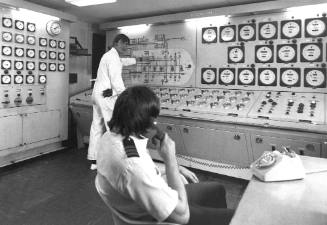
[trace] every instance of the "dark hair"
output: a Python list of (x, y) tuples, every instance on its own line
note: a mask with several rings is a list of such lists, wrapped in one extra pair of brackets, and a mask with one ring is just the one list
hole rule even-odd
[(112, 132), (118, 133), (125, 137), (132, 135), (138, 136), (146, 133), (147, 129), (153, 126), (153, 119), (159, 115), (160, 111), (160, 103), (159, 99), (153, 91), (149, 88), (145, 86), (135, 86), (127, 88), (124, 92), (122, 92), (119, 96), (115, 104), (112, 117), (108, 124)]
[(130, 42), (130, 41), (129, 37), (124, 34), (119, 34), (114, 38), (113, 43), (113, 45), (117, 44), (121, 39), (123, 43), (125, 43), (129, 44)]

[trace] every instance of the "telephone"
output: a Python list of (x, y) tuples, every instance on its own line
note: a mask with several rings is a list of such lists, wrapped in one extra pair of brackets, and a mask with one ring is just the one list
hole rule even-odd
[(261, 180), (266, 182), (273, 181), (278, 181), (291, 180), (302, 179), (305, 177), (305, 173), (303, 165), (301, 160), (299, 156), (293, 151), (283, 146), (283, 150), (281, 152), (276, 150), (271, 152), (266, 151), (256, 160), (250, 165), (251, 170), (254, 175)]
[(164, 139), (165, 135), (165, 131), (164, 133), (156, 124), (155, 122), (152, 127), (152, 129), (156, 130), (155, 131), (155, 135), (151, 138), (153, 139), (151, 140), (154, 145), (158, 144), (157, 143), (158, 140), (160, 144), (161, 144)]

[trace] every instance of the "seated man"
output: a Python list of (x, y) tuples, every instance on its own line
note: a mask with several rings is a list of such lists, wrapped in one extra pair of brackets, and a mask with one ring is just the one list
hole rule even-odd
[[(175, 142), (165, 133), (161, 139), (159, 152), (164, 162), (167, 181), (162, 178), (160, 171), (153, 162), (146, 147), (148, 140), (145, 136), (154, 128), (154, 120), (158, 117), (160, 110), (159, 100), (152, 90), (143, 86), (135, 86), (127, 89), (117, 98), (113, 112), (112, 118), (108, 124), (110, 130), (103, 135), (97, 147), (98, 151), (97, 161), (98, 167), (96, 181), (97, 189), (101, 191), (103, 200), (116, 210), (133, 220), (144, 221), (164, 221), (182, 224), (198, 225), (202, 224), (211, 225), (229, 224), (234, 211), (226, 208), (225, 189), (221, 185), (214, 183), (199, 183), (183, 185), (175, 154)], [(184, 167), (180, 171), (194, 182), (198, 182), (196, 176)]]

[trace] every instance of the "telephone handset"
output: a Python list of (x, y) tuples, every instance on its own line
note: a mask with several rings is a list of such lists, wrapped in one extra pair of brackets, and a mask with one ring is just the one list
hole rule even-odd
[(165, 132), (164, 132), (155, 124), (154, 123), (152, 128), (156, 131), (154, 132), (156, 132), (154, 136), (152, 138), (152, 140), (151, 140), (154, 145), (156, 145), (158, 140), (160, 144), (163, 142), (165, 136)]

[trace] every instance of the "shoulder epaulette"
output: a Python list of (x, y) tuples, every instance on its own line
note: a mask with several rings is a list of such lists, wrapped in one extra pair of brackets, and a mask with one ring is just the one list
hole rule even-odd
[(128, 138), (123, 139), (123, 144), (125, 151), (126, 154), (128, 158), (135, 157), (139, 157), (139, 154), (138, 153), (134, 142), (133, 139), (128, 137)]

